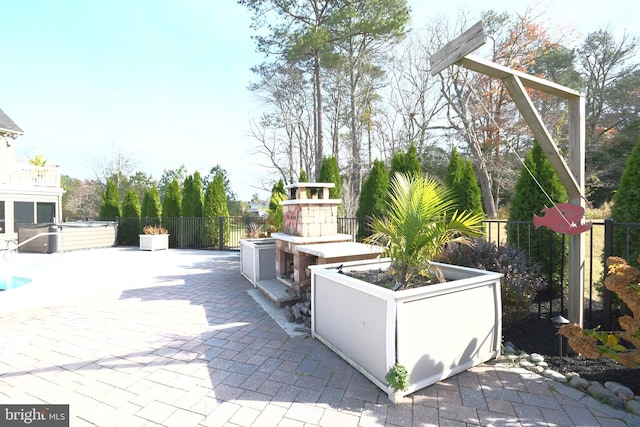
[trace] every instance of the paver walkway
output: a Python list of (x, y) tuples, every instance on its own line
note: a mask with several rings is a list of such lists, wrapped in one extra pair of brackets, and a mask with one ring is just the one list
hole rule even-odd
[(525, 371), (497, 363), (485, 364), (406, 397), (402, 403), (394, 406), (383, 392), (320, 343), (307, 336), (289, 336), (250, 296), (251, 285), (240, 275), (238, 253), (175, 250), (152, 252), (115, 248), (57, 255), (15, 256), (11, 263), (15, 275), (26, 269), (24, 260), (46, 261), (45, 266), (33, 271), (34, 283), (0, 294), (0, 403), (37, 404), (70, 404), (71, 426), (332, 426), (614, 426), (640, 425), (638, 418), (612, 409), (579, 392)]

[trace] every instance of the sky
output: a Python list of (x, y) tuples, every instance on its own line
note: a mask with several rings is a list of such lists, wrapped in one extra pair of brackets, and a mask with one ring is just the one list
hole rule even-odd
[[(251, 39), (251, 15), (233, 0), (0, 0), (0, 9), (3, 19), (0, 28), (0, 108), (20, 126), (25, 134), (15, 142), (17, 160), (33, 158), (35, 154), (44, 154), (50, 165), (59, 165), (63, 174), (82, 179), (95, 179), (94, 167), (119, 150), (136, 164), (136, 168), (159, 180), (165, 169), (177, 169), (183, 164), (190, 174), (197, 170), (204, 176), (217, 164), (226, 170), (233, 190), (240, 200), (249, 201), (255, 192), (265, 199), (269, 194), (260, 188), (262, 178), (269, 175), (263, 159), (253, 153), (257, 142), (250, 137), (250, 120), (257, 117), (261, 104), (246, 88), (255, 79), (249, 68), (262, 62)], [(473, 2), (466, 0), (429, 1), (409, 0), (414, 26), (418, 28), (440, 15), (453, 22), (461, 9), (467, 12), (471, 22), (479, 21), (480, 11), (489, 10), (523, 13), (529, 6), (539, 11), (558, 28), (574, 28), (582, 36), (606, 27), (620, 35), (625, 28), (631, 35), (640, 22), (640, 3), (635, 0), (585, 1), (565, 0), (538, 1), (504, 0)]]

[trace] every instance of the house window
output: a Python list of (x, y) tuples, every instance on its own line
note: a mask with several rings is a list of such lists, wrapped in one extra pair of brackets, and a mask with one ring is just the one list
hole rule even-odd
[(37, 223), (49, 223), (54, 222), (55, 212), (55, 203), (49, 203), (37, 202)]
[(5, 203), (4, 201), (0, 201), (0, 234), (2, 234), (6, 233), (5, 218)]
[(14, 230), (16, 233), (19, 229), (20, 224), (34, 224), (34, 202), (14, 202)]

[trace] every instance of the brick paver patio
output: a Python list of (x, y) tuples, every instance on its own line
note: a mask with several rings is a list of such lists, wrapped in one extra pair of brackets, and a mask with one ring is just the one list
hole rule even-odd
[(10, 264), (16, 272), (26, 270), (25, 264), (35, 261), (45, 266), (33, 271), (35, 281), (29, 285), (0, 294), (0, 402), (24, 404), (70, 404), (72, 426), (357, 426), (608, 426), (640, 425), (638, 418), (606, 406), (570, 388), (501, 363), (485, 364), (406, 397), (400, 405), (393, 405), (382, 391), (317, 341), (306, 335), (289, 336), (247, 292), (254, 288), (240, 275), (238, 253), (175, 250), (146, 252), (131, 248), (113, 248), (60, 255), (13, 256)]

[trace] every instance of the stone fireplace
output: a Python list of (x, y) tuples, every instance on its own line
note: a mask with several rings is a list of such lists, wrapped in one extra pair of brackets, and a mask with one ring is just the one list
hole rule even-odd
[(352, 236), (348, 234), (338, 234), (337, 229), (338, 204), (342, 201), (338, 199), (330, 199), (329, 190), (336, 185), (332, 183), (318, 183), (302, 182), (289, 185), (285, 188), (289, 191), (289, 199), (282, 202), (283, 210), (283, 233), (272, 233), (272, 237), (276, 239), (276, 274), (279, 280), (286, 284), (297, 288), (308, 285), (310, 281), (306, 271), (312, 260), (307, 254), (300, 253), (296, 248), (305, 245), (325, 243), (348, 242), (352, 241)]

